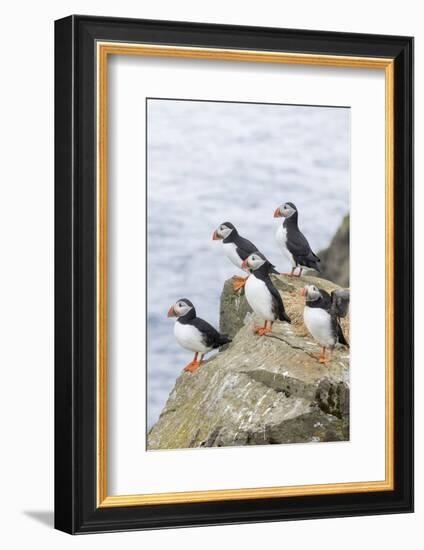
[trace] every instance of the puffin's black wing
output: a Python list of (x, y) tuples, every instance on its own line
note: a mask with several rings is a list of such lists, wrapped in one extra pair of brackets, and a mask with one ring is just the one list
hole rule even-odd
[(331, 313), (339, 318), (346, 317), (349, 307), (350, 293), (348, 289), (339, 289), (341, 290), (336, 290), (331, 293)]
[(329, 313), (331, 313), (332, 299), (329, 293), (323, 289), (319, 287), (320, 297), (316, 305), (321, 308), (325, 310)]
[(336, 328), (337, 340), (342, 344), (348, 347), (350, 347), (344, 335), (340, 324), (337, 318), (336, 320)]
[(232, 341), (225, 335), (220, 334), (214, 327), (207, 322), (200, 318), (196, 317), (191, 323), (195, 328), (197, 328), (202, 335), (204, 343), (207, 347), (217, 348)]
[[(255, 245), (250, 241), (238, 235), (235, 241), (236, 247), (236, 251), (240, 258), (244, 260), (251, 254), (259, 251)], [(274, 265), (267, 260), (269, 264), (270, 268), (270, 273), (279, 274)], [(264, 257), (266, 260), (265, 256)]]
[(283, 301), (280, 294), (277, 289), (273, 284), (269, 277), (267, 277), (264, 282), (265, 282), (266, 286), (272, 297), (272, 305), (273, 311), (275, 315), (279, 320), (284, 321), (291, 323), (291, 319), (290, 319), (285, 311)]
[(269, 267), (269, 273), (271, 274), (275, 274), (280, 275), (280, 272), (277, 270), (276, 270), (274, 265), (273, 265), (269, 262), (268, 261)]
[(339, 318), (346, 317), (348, 312), (349, 304), (350, 293), (348, 289), (339, 289), (341, 290), (336, 290), (331, 293), (331, 306), (330, 310), (331, 314), (332, 322), (335, 326), (337, 336), (337, 340), (342, 344), (349, 347), (349, 344), (346, 339), (343, 333), (339, 320)]
[(303, 265), (319, 270), (317, 263), (320, 261), (319, 257), (313, 252), (306, 238), (301, 231), (297, 229), (296, 231), (288, 231), (286, 244), (287, 248), (297, 262)]
[(249, 255), (258, 250), (256, 246), (250, 241), (238, 235), (235, 241), (235, 242), (237, 249), (236, 249), (238, 254), (242, 260), (246, 259)]

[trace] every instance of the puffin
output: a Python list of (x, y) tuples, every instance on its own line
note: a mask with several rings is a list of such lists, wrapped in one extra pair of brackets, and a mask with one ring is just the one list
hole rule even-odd
[[(242, 264), (245, 259), (252, 253), (257, 251), (257, 247), (250, 241), (240, 236), (234, 225), (230, 222), (224, 222), (213, 232), (212, 239), (215, 240), (223, 240), (224, 251), (231, 262), (238, 268), (243, 269)], [(248, 277), (233, 276), (233, 288), (237, 291), (245, 285)], [(278, 274), (278, 272), (273, 265), (268, 262), (270, 267), (270, 272), (273, 273)]]
[[(219, 333), (215, 328), (201, 318), (197, 317), (195, 308), (192, 302), (185, 298), (181, 298), (169, 308), (167, 317), (177, 317), (174, 327), (174, 334), (178, 343), (184, 348), (194, 352), (194, 358), (184, 369), (184, 371), (191, 372), (195, 371), (201, 364), (204, 354), (231, 342), (227, 336)], [(197, 358), (200, 353), (200, 359)]]
[(300, 277), (304, 268), (311, 268), (320, 271), (318, 264), (320, 261), (319, 257), (313, 252), (306, 238), (300, 230), (298, 226), (298, 210), (292, 202), (288, 202), (276, 208), (274, 214), (274, 218), (283, 217), (284, 221), (278, 228), (276, 234), (276, 239), (283, 252), (292, 263), (292, 269), (289, 275), (293, 276), (297, 267), (299, 267), (299, 272), (298, 277)]
[(255, 327), (255, 333), (261, 336), (271, 331), (274, 321), (278, 320), (292, 323), (285, 310), (282, 298), (277, 289), (272, 282), (270, 277), (273, 267), (268, 261), (263, 254), (257, 251), (248, 256), (242, 263), (243, 269), (249, 270), (251, 274), (248, 278), (245, 287), (245, 294), (248, 302), (255, 314), (264, 319), (264, 326)]
[(345, 289), (335, 290), (330, 294), (324, 290), (314, 285), (306, 285), (300, 292), (305, 299), (305, 303), (303, 315), (305, 324), (308, 330), (321, 347), (321, 352), (319, 356), (319, 363), (327, 363), (326, 348), (333, 349), (337, 343), (350, 347), (343, 333), (339, 320), (347, 315), (349, 304), (349, 290)]

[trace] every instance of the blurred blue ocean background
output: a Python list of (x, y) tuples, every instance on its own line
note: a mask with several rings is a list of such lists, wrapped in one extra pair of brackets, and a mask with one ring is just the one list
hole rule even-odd
[(221, 242), (212, 240), (212, 232), (222, 221), (231, 221), (243, 236), (249, 239), (282, 271), (289, 268), (276, 244), (274, 234), (281, 220), (272, 218), (275, 208), (283, 202), (294, 201), (299, 211), (299, 225), (316, 253), (328, 245), (343, 217), (349, 210), (350, 180), (350, 110), (345, 108), (279, 105), (268, 105), (166, 100), (148, 100), (148, 166), (147, 170), (148, 208), (148, 427), (156, 421), (181, 370), (192, 358), (192, 354), (179, 347), (173, 335), (173, 321), (166, 316), (168, 308), (180, 297), (188, 298), (194, 303), (199, 316), (218, 327), (220, 294), (225, 280), (238, 272), (224, 255)]

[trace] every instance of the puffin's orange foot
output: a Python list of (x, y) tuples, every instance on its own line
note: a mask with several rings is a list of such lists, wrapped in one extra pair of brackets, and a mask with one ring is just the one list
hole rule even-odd
[(233, 289), (236, 291), (243, 287), (246, 283), (247, 279), (247, 277), (245, 277), (233, 276)]
[(328, 362), (329, 358), (327, 358), (326, 349), (324, 348), (322, 348), (319, 357), (319, 363), (324, 364)]
[(267, 329), (266, 327), (258, 326), (260, 327), (255, 327), (254, 332), (260, 336), (263, 336), (265, 333), (270, 332), (270, 329)]
[(328, 359), (321, 354), (317, 353), (310, 352), (309, 355), (315, 359), (320, 363), (323, 364), (327, 363), (329, 359)]
[(288, 273), (290, 272), (283, 272), (279, 274), (282, 275), (283, 275), (291, 277), (293, 276), (293, 273), (292, 272)]
[(195, 371), (198, 367), (199, 366), (199, 362), (197, 361), (193, 361), (187, 365), (186, 366), (183, 370), (186, 372), (191, 372)]

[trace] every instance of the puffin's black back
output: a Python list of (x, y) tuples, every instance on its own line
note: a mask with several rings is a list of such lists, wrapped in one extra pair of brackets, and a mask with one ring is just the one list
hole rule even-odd
[(331, 319), (331, 327), (332, 331), (338, 342), (349, 347), (349, 344), (346, 339), (343, 333), (338, 317), (335, 313), (332, 306), (334, 297), (334, 291), (331, 295), (323, 289), (319, 288), (320, 296), (318, 299), (310, 301), (306, 300), (306, 305), (311, 308), (320, 308), (325, 310), (330, 315)]
[[(236, 246), (236, 251), (239, 257), (244, 260), (251, 254), (256, 252), (260, 252), (256, 246), (249, 240), (243, 237), (238, 233), (233, 224), (226, 222), (222, 224), (233, 229), (229, 236), (222, 241), (226, 244), (229, 243), (234, 243)], [(271, 268), (271, 272), (278, 274), (278, 271), (275, 270), (275, 266), (267, 260)]]
[(298, 264), (315, 269), (315, 270), (320, 271), (318, 266), (319, 258), (312, 250), (307, 239), (300, 230), (298, 226), (298, 213), (296, 207), (291, 203), (286, 203), (296, 210), (293, 215), (284, 220), (283, 225), (287, 232), (287, 237), (286, 244), (287, 248), (292, 255), (294, 259)]
[(321, 296), (317, 299), (313, 300), (306, 300), (306, 305), (311, 308), (319, 308), (323, 309), (329, 313), (330, 313), (331, 307), (331, 298), (329, 294), (324, 289), (318, 288), (320, 295)]
[(284, 304), (280, 294), (277, 289), (272, 282), (269, 275), (270, 272), (274, 272), (273, 267), (267, 260), (262, 266), (254, 271), (253, 275), (264, 282), (266, 286), (272, 297), (272, 304), (274, 315), (281, 321), (285, 321), (291, 324), (291, 320), (288, 316), (285, 310)]
[(197, 317), (195, 308), (191, 301), (187, 299), (181, 299), (177, 301), (183, 301), (192, 308), (184, 315), (179, 317), (177, 321), (184, 325), (190, 325), (195, 327), (202, 335), (203, 341), (206, 346), (209, 347), (217, 348), (232, 341), (225, 335), (221, 335), (214, 327), (204, 320), (198, 317)]
[(220, 334), (214, 327), (204, 320), (197, 317), (191, 321), (190, 324), (198, 329), (202, 334), (205, 345), (208, 347), (212, 346), (213, 348), (217, 348), (223, 345), (231, 342), (231, 340), (225, 335)]

